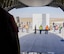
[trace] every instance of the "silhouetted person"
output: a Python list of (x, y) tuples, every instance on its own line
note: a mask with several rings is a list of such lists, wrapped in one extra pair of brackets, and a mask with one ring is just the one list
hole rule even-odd
[(3, 53), (8, 54), (20, 54), (20, 48), (18, 36), (18, 28), (16, 24), (13, 16), (11, 15), (6, 11), (0, 7), (0, 36), (1, 40), (0, 44), (1, 48), (0, 46), (1, 52), (0, 53), (5, 54)]
[(56, 28), (54, 21), (53, 24), (53, 29), (55, 33), (55, 26)]
[(34, 32), (36, 35), (36, 25), (35, 28), (35, 32)]

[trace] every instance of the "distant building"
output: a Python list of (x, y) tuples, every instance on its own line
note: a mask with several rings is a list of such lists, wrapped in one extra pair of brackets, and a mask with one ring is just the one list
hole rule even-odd
[(25, 24), (28, 22), (28, 24), (32, 23), (32, 18), (21, 18), (20, 21), (21, 25), (22, 23)]
[[(53, 23), (53, 22), (58, 25), (60, 25), (60, 23), (63, 27), (64, 18), (50, 18), (49, 21), (49, 26), (52, 27)], [(20, 20), (20, 25), (24, 24), (22, 25), (25, 25), (28, 21), (28, 23), (31, 28), (33, 27), (33, 18), (19, 18)], [(36, 18), (35, 22), (37, 20)], [(45, 20), (44, 19), (44, 21), (45, 21)], [(43, 23), (44, 23), (44, 22), (43, 21)], [(52, 29), (52, 28), (51, 27), (51, 29)]]
[(56, 25), (62, 25), (63, 27), (64, 18), (50, 18), (50, 25), (51, 27), (54, 22)]
[(50, 24), (54, 23), (52, 22), (59, 23), (63, 23), (64, 22), (64, 18), (50, 18)]
[(31, 29), (32, 27), (32, 18), (20, 18), (20, 24), (21, 26), (24, 25), (28, 24)]

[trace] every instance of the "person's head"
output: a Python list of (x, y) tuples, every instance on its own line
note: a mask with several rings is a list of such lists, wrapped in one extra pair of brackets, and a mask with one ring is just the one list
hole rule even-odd
[(54, 21), (53, 24), (54, 26)]
[(36, 25), (35, 26), (36, 28)]
[(40, 26), (42, 26), (41, 24)]

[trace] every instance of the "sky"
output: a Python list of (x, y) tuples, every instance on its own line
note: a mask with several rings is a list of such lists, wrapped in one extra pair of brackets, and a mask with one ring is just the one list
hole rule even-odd
[(9, 11), (9, 13), (13, 15), (15, 17), (19, 16), (20, 18), (24, 18), (28, 17), (32, 18), (32, 14), (37, 14), (35, 13), (40, 14), (50, 14), (50, 18), (64, 18), (64, 13), (61, 8), (57, 7), (51, 7), (45, 6), (43, 7), (29, 7), (19, 8), (17, 9), (15, 8)]

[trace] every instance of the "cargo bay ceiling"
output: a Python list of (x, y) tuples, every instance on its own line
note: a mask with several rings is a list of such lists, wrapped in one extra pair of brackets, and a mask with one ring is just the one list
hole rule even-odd
[(31, 7), (35, 6), (36, 8), (36, 6), (40, 7), (47, 6), (56, 7), (60, 7), (64, 12), (64, 0), (0, 0), (0, 6), (6, 10), (8, 11), (14, 8), (20, 8), (27, 7)]

